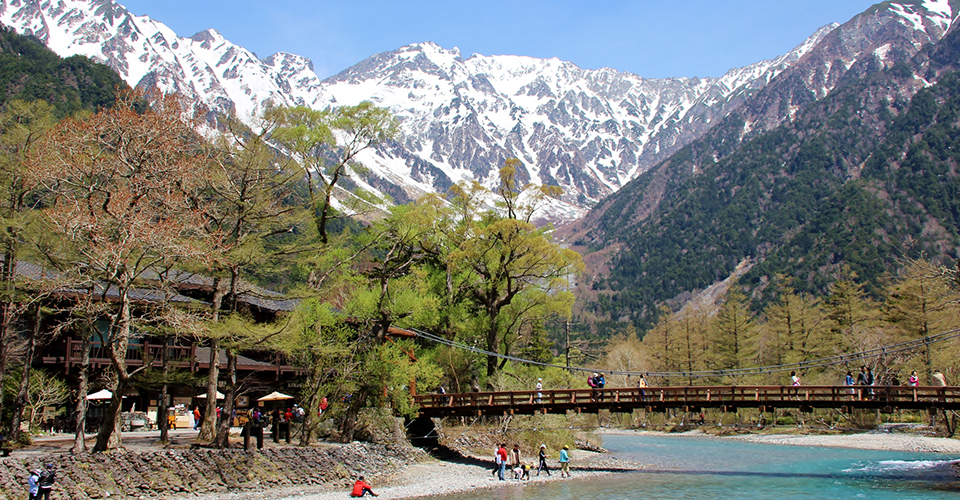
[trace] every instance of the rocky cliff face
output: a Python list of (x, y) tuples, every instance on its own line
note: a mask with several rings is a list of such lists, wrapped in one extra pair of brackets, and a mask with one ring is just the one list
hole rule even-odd
[(784, 56), (733, 70), (718, 78), (649, 79), (612, 69), (585, 70), (565, 61), (514, 56), (462, 56), (458, 51), (423, 42), (376, 55), (321, 82), (307, 58), (282, 52), (262, 59), (210, 29), (185, 38), (146, 16), (135, 16), (111, 0), (4, 0), (0, 8), (0, 22), (37, 37), (62, 56), (82, 54), (110, 65), (131, 85), (149, 86), (181, 94), (220, 113), (232, 113), (251, 122), (267, 103), (321, 107), (371, 101), (390, 108), (402, 122), (404, 135), (401, 141), (367, 153), (362, 159), (370, 171), (366, 179), (355, 179), (358, 185), (391, 194), (401, 202), (427, 192), (444, 192), (452, 183), (473, 179), (492, 187), (504, 158), (517, 157), (525, 164), (521, 175), (532, 182), (562, 186), (566, 194), (543, 215), (554, 220), (573, 220), (608, 195), (694, 139), (729, 114), (746, 106), (745, 135), (776, 125), (810, 101), (823, 97), (851, 71), (858, 74), (901, 61), (927, 42), (938, 39), (948, 27), (953, 13), (946, 0), (884, 4), (840, 26), (825, 26)]

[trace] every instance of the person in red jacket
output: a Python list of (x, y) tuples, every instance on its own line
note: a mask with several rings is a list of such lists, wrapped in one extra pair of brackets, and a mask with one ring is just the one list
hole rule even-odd
[(351, 493), (351, 497), (361, 497), (368, 493), (375, 497), (379, 496), (373, 492), (369, 484), (365, 483), (363, 476), (360, 476), (354, 485), (353, 489)]

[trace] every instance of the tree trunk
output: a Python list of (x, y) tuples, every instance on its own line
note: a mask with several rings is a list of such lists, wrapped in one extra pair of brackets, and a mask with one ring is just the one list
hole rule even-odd
[(98, 431), (97, 439), (93, 451), (96, 453), (119, 448), (121, 444), (119, 432), (121, 412), (122, 392), (125, 388), (119, 381), (113, 388), (113, 394), (103, 420)]
[(110, 327), (109, 342), (107, 348), (117, 380), (112, 399), (98, 434), (93, 452), (102, 452), (112, 449), (118, 449), (121, 445), (121, 437), (120, 430), (122, 393), (128, 386), (130, 376), (127, 372), (126, 357), (130, 334), (131, 311), (129, 294), (124, 289), (120, 294), (120, 311), (117, 318)]
[(232, 425), (232, 419), (236, 389), (236, 375), (237, 355), (232, 348), (226, 348), (227, 366), (227, 385), (225, 389), (225, 399), (218, 424), (216, 437), (213, 443), (214, 447), (223, 449), (229, 447), (229, 432)]
[[(497, 312), (491, 309), (488, 309), (488, 329), (486, 342), (487, 344), (487, 349), (490, 353), (494, 353), (498, 352), (497, 340), (498, 338)], [(492, 377), (496, 371), (497, 365), (497, 357), (491, 354), (487, 354), (487, 378)]]
[[(4, 292), (2, 303), (2, 318), (0, 318), (0, 381), (5, 380), (7, 366), (8, 348), (13, 320), (13, 295), (15, 290), (14, 277), (17, 256), (15, 244), (9, 239), (4, 250), (3, 261), (0, 265), (0, 276), (3, 280)], [(4, 414), (4, 398), (0, 397), (0, 415)], [(7, 231), (14, 231), (14, 228), (7, 227)], [(11, 433), (20, 431), (11, 429)]]
[(356, 429), (356, 425), (360, 409), (362, 408), (365, 397), (365, 392), (366, 388), (361, 388), (350, 403), (346, 410), (340, 430), (340, 442), (345, 443), (349, 443), (353, 441), (354, 434)]
[(169, 442), (168, 399), (169, 387), (167, 381), (169, 374), (169, 361), (168, 336), (161, 337), (162, 344), (161, 357), (161, 362), (163, 382), (160, 391), (157, 412), (157, 422), (160, 433), (160, 442), (165, 444)]
[(29, 377), (32, 366), (37, 340), (39, 336), (41, 315), (41, 308), (38, 304), (36, 311), (35, 321), (29, 337), (27, 340), (27, 349), (24, 358), (24, 363), (19, 390), (14, 403), (10, 435), (13, 442), (18, 442), (21, 434), (20, 427), (23, 412), (27, 405), (29, 393)]
[[(219, 341), (215, 338), (210, 338), (209, 367), (207, 381), (207, 403), (204, 413), (203, 421), (197, 439), (206, 442), (211, 442), (216, 436), (216, 395), (219, 379)], [(211, 305), (211, 322), (216, 324), (219, 320), (219, 314), (223, 299), (224, 293), (222, 281), (218, 276), (214, 280), (214, 293)]]
[[(12, 311), (13, 305), (8, 296), (2, 303), (2, 319), (0, 319), (0, 381), (4, 380), (6, 376), (6, 372), (8, 353), (8, 344), (10, 341), (10, 331), (12, 323)], [(4, 398), (0, 397), (0, 415), (3, 415), (4, 406), (3, 402)]]
[(304, 407), (305, 415), (301, 427), (300, 446), (305, 447), (310, 445), (316, 427), (319, 422), (320, 416), (316, 413), (319, 409), (319, 394), (324, 378), (322, 371), (321, 364), (316, 360), (310, 364), (309, 391), (306, 404)]
[(75, 411), (75, 420), (76, 424), (74, 444), (71, 452), (75, 454), (85, 453), (87, 450), (85, 440), (86, 415), (88, 406), (88, 402), (86, 396), (88, 392), (89, 382), (89, 372), (91, 341), (91, 336), (92, 332), (85, 330), (83, 340), (81, 346), (81, 357), (80, 374), (77, 392), (77, 403)]

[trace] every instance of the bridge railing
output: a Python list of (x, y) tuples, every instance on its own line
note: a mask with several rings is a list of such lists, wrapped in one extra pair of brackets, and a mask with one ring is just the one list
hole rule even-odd
[(775, 406), (788, 403), (793, 406), (807, 402), (821, 406), (831, 403), (841, 407), (845, 402), (873, 401), (895, 406), (899, 403), (960, 403), (960, 387), (922, 386), (915, 387), (907, 386), (679, 386), (671, 387), (576, 389), (456, 393), (448, 394), (424, 394), (415, 396), (415, 403), (422, 408), (507, 407), (534, 405), (561, 407), (600, 403), (614, 405), (621, 404), (640, 407), (644, 404), (697, 405), (709, 404), (710, 406), (747, 404)]

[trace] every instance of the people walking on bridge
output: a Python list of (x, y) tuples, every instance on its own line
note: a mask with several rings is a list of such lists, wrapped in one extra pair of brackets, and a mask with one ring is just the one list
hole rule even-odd
[(591, 401), (596, 401), (598, 391), (597, 390), (597, 384), (596, 382), (598, 375), (597, 373), (593, 373), (592, 375), (588, 377), (587, 381), (588, 385), (591, 389)]
[(537, 399), (536, 401), (539, 405), (542, 401), (542, 378), (538, 378), (536, 383)]
[(559, 460), (561, 472), (561, 477), (570, 477), (569, 462), (570, 461), (569, 454), (569, 447), (566, 445), (564, 445), (561, 450)]
[(639, 380), (637, 384), (639, 394), (639, 398), (642, 403), (645, 398), (645, 389), (648, 385), (645, 379), (644, 374), (640, 374)]
[(550, 472), (546, 462), (546, 459), (548, 456), (546, 452), (546, 445), (541, 443), (539, 450), (539, 464), (537, 474), (538, 477), (541, 471), (546, 471), (548, 477), (550, 476)]
[(917, 387), (919, 384), (919, 379), (916, 370), (912, 371), (910, 376), (908, 379), (908, 385), (913, 387)]
[[(875, 379), (872, 371), (872, 367), (868, 367), (867, 370), (866, 381), (866, 385), (871, 386), (875, 385)], [(868, 389), (868, 395), (870, 400), (874, 400), (874, 393), (873, 389)]]
[(934, 381), (934, 385), (939, 386), (946, 386), (947, 384), (944, 376), (939, 370), (935, 370), (932, 376)]
[(854, 394), (854, 390), (852, 386), (854, 385), (854, 379), (851, 372), (849, 370), (846, 374), (844, 381), (844, 385), (851, 387), (847, 391), (851, 399), (853, 398)]
[[(859, 373), (857, 377), (856, 384), (858, 386), (864, 386), (868, 385), (867, 380), (866, 366), (862, 366)], [(858, 396), (857, 400), (862, 400), (864, 395), (864, 390), (861, 388), (857, 390)]]
[(597, 377), (595, 381), (597, 388), (598, 400), (602, 402), (604, 398), (603, 389), (605, 385), (605, 378), (603, 373), (600, 373), (598, 377)]

